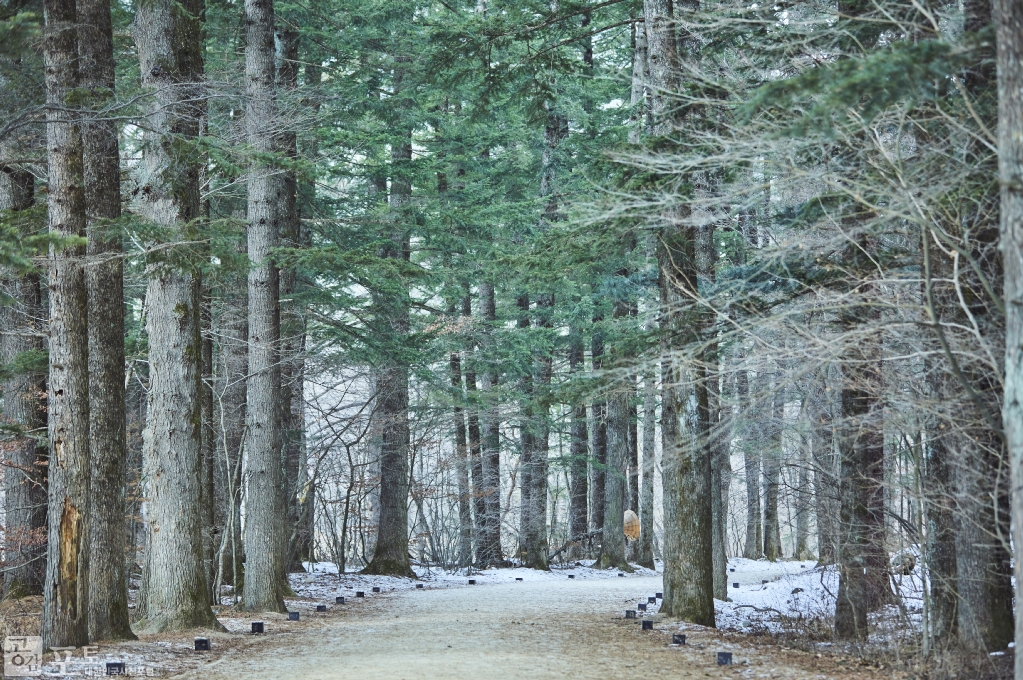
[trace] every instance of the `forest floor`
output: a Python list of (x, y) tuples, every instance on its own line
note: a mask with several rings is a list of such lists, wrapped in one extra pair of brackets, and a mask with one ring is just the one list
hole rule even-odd
[[(87, 662), (81, 649), (74, 652), (65, 674), (51, 661), (43, 670), (49, 678), (104, 674), (105, 661), (125, 661), (129, 675), (233, 680), (358, 678), (362, 680), (424, 680), (430, 678), (623, 678), (627, 677), (829, 679), (889, 678), (903, 680), (922, 675), (864, 662), (833, 647), (802, 644), (748, 622), (743, 611), (777, 609), (789, 601), (793, 583), (823, 580), (810, 563), (769, 563), (740, 560), (729, 575), (740, 587), (729, 586), (732, 602), (717, 601), (719, 630), (680, 624), (658, 614), (653, 604), (635, 620), (623, 616), (662, 588), (660, 575), (646, 569), (619, 579), (616, 573), (577, 567), (543, 573), (522, 569), (491, 570), (468, 577), (444, 572), (421, 573), (422, 590), (412, 580), (335, 574), (318, 568), (316, 573), (292, 575), (298, 598), (288, 600), (289, 610), (300, 612), (300, 621), (288, 621), (284, 614), (243, 615), (223, 606), (218, 616), (228, 632), (200, 634), (211, 638), (212, 652), (194, 652), (191, 633), (150, 636), (136, 642), (100, 644)], [(252, 620), (264, 620), (265, 635), (247, 634)], [(718, 651), (732, 652), (732, 666), (717, 666)], [(671, 645), (673, 632), (687, 635), (685, 646)], [(642, 616), (654, 622), (654, 631), (641, 631)], [(335, 595), (345, 595), (346, 604), (334, 605)], [(316, 604), (328, 604), (326, 613), (315, 613)], [(352, 597), (360, 589), (366, 597)]]

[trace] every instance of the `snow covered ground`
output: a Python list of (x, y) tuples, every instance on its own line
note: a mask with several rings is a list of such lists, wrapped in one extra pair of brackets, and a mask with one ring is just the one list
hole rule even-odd
[[(747, 632), (794, 633), (815, 638), (818, 632), (832, 627), (838, 586), (838, 572), (835, 566), (817, 567), (813, 561), (781, 561), (775, 563), (734, 558), (728, 561), (728, 601), (715, 601), (716, 621), (719, 629)], [(920, 568), (916, 567), (910, 575), (896, 575), (894, 584), (901, 593), (902, 608), (890, 606), (873, 615), (871, 621), (875, 628), (874, 636), (879, 638), (891, 636), (919, 624), (922, 610), (922, 584)]]
[[(817, 567), (814, 560), (775, 562), (733, 558), (728, 561), (728, 601), (715, 600), (716, 621), (718, 629), (743, 633), (790, 633), (814, 639), (832, 627), (839, 576), (835, 567)], [(593, 561), (583, 561), (566, 568), (559, 567), (547, 572), (524, 568), (492, 569), (467, 573), (464, 569), (453, 572), (438, 568), (414, 567), (419, 580), (367, 575), (351, 572), (339, 576), (335, 564), (325, 562), (305, 564), (309, 573), (290, 575), (292, 588), (301, 599), (287, 600), (291, 611), (312, 611), (318, 603), (333, 607), (337, 595), (352, 599), (359, 590), (368, 598), (417, 588), (417, 584), (428, 590), (469, 586), (470, 579), (479, 587), (516, 581), (535, 582), (569, 580), (570, 575), (578, 582), (597, 579), (619, 578), (617, 570), (598, 570), (588, 567)], [(920, 570), (918, 566), (909, 576), (896, 576), (902, 596), (902, 610), (892, 605), (871, 616), (878, 637), (891, 636), (919, 624), (922, 604)], [(620, 578), (656, 576), (663, 568), (659, 561), (656, 571), (637, 567), (635, 572)], [(659, 603), (648, 605), (646, 615), (657, 614)], [(381, 588), (379, 593), (372, 592), (374, 587)]]
[[(339, 577), (336, 565), (328, 562), (306, 563), (307, 574), (290, 574), (291, 587), (302, 600), (286, 600), (288, 607), (294, 611), (314, 609), (317, 604), (333, 605), (337, 596), (352, 598), (360, 591), (368, 598), (385, 594), (416, 589), (417, 585), (422, 585), (424, 589), (467, 587), (471, 578), (478, 587), (521, 580), (525, 582), (577, 580), (582, 581), (597, 579), (618, 578), (619, 570), (599, 570), (590, 568), (591, 560), (584, 560), (571, 567), (557, 567), (548, 572), (525, 568), (509, 568), (450, 572), (436, 567), (413, 566), (419, 581), (394, 577), (363, 575), (356, 572), (347, 572)], [(657, 576), (657, 572), (636, 566), (633, 573), (626, 573), (620, 578)], [(230, 596), (224, 598), (224, 604), (230, 604)], [(380, 588), (380, 593), (373, 593), (374, 586)]]

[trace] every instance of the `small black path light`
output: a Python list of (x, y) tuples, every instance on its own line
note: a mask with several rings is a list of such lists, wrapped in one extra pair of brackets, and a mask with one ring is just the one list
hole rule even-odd
[(260, 621), (252, 621), (251, 624), (251, 634), (264, 634), (264, 622)]
[(516, 576), (515, 581), (519, 582), (523, 581), (523, 578), (521, 577), (517, 577)]
[(468, 581), (468, 585), (476, 585), (476, 580), (474, 579), (469, 579)]
[(358, 598), (364, 598), (365, 596), (365, 592), (363, 591), (356, 591), (356, 592), (355, 596)]
[(724, 665), (732, 665), (732, 652), (717, 652), (717, 662), (719, 666)]
[(624, 573), (618, 573), (618, 577), (623, 577), (625, 576)]
[(575, 575), (573, 574), (569, 574), (568, 577), (570, 579), (574, 579), (575, 577)]
[(637, 607), (639, 611), (647, 611), (647, 604), (645, 603), (638, 603)]
[(316, 608), (316, 612), (325, 612), (328, 610), (327, 609), (326, 605), (317, 605)]
[(375, 593), (379, 593), (381, 592), (381, 588), (379, 587), (372, 587), (372, 592)]
[(288, 614), (288, 621), (300, 621), (300, 612), (296, 611), (289, 611)]
[(768, 580), (762, 580), (762, 584), (767, 584), (768, 582)]
[(663, 599), (663, 592), (657, 592), (654, 596), (658, 599)]
[(647, 600), (649, 605), (650, 604), (656, 604), (657, 598), (656, 596), (648, 596)]
[(125, 675), (125, 662), (106, 662), (106, 676)]
[(733, 582), (733, 588), (738, 589), (740, 586), (738, 582)]
[(651, 620), (643, 620), (642, 623), (642, 630), (653, 630), (653, 621)]
[(336, 604), (345, 604), (345, 597), (343, 596), (336, 596), (335, 601)]
[(416, 589), (424, 589), (424, 584), (423, 584), (419, 583), (421, 584), (416, 584)]
[(735, 568), (734, 567), (729, 569), (730, 572), (735, 572)]
[(672, 639), (672, 645), (686, 645), (686, 634), (673, 634)]
[(636, 611), (634, 610), (626, 610), (625, 613), (625, 618), (628, 619), (635, 619), (636, 617)]
[(194, 651), (210, 651), (210, 640), (207, 638), (198, 637), (194, 639)]

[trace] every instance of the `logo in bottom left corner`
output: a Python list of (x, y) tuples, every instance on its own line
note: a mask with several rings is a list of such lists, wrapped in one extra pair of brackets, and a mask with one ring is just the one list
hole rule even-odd
[(4, 655), (4, 676), (9, 677), (37, 677), (42, 675), (42, 638), (38, 636), (9, 636), (4, 639), (3, 647)]

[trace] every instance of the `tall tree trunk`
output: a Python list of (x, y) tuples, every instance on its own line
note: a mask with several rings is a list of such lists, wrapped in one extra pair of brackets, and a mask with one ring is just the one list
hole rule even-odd
[(105, 120), (101, 108), (113, 98), (115, 65), (113, 51), (111, 8), (108, 0), (80, 0), (79, 5), (79, 49), (81, 86), (89, 91), (96, 115), (82, 126), (86, 213), (89, 217), (87, 254), (92, 261), (86, 271), (88, 293), (90, 454), (93, 496), (104, 501), (93, 504), (90, 519), (90, 636), (91, 640), (136, 639), (130, 628), (127, 597), (125, 500), (126, 496), (123, 270), (120, 237), (106, 233), (109, 227), (102, 220), (116, 220), (121, 214), (120, 174), (117, 127), (112, 120)]
[[(377, 370), (377, 413), (382, 422), (382, 440), (380, 458), (380, 511), (376, 545), (373, 558), (363, 573), (413, 577), (408, 549), (409, 536), (407, 506), (410, 484), (409, 369), (403, 358), (401, 345), (410, 332), (409, 297), (407, 283), (402, 281), (397, 291), (377, 302), (384, 325), (382, 330), (393, 338), (392, 352)], [(412, 141), (410, 131), (392, 148), (390, 209), (393, 228), (381, 253), (382, 257), (406, 263), (410, 260), (410, 238), (403, 213), (411, 199), (412, 188), (410, 170), (412, 155)], [(395, 90), (401, 92), (403, 73), (397, 72)]]
[(880, 486), (883, 475), (883, 444), (880, 405), (877, 398), (880, 366), (864, 356), (864, 364), (844, 366), (845, 378), (842, 393), (843, 431), (840, 440), (840, 489), (841, 507), (840, 516), (841, 536), (839, 546), (840, 581), (836, 607), (835, 632), (837, 638), (867, 640), (867, 615), (882, 597), (876, 591), (879, 576), (870, 572), (875, 552), (884, 545), (877, 546), (876, 525), (884, 519), (876, 515), (883, 507), (883, 490)]
[[(282, 423), (282, 433), (284, 456), (284, 490), (287, 507), (287, 573), (304, 572), (303, 561), (308, 559), (308, 534), (305, 514), (308, 510), (303, 501), (307, 481), (301, 431), (304, 424), (296, 418), (292, 406), (302, 391), (302, 351), (304, 347), (304, 321), (296, 298), (297, 272), (294, 265), (280, 268), (280, 347)], [(299, 56), (299, 33), (289, 25), (278, 25), (275, 31), (276, 71), (278, 97), (293, 98), (298, 86)], [(298, 206), (297, 172), (291, 166), (281, 172), (281, 184), (277, 208), (281, 246), (294, 249), (301, 247), (301, 233)], [(277, 124), (282, 126), (277, 142), (281, 156), (293, 164), (298, 158), (297, 134), (287, 121), (282, 120)]]
[(689, 228), (667, 228), (662, 234), (659, 281), (664, 342), (662, 350), (662, 464), (664, 507), (664, 602), (662, 612), (699, 625), (714, 626), (711, 485), (711, 463), (707, 448), (707, 392), (697, 388), (707, 380), (700, 364), (678, 357), (691, 343), (695, 345), (698, 312), (692, 309), (696, 285), (694, 238)]
[[(694, 229), (684, 224), (689, 215), (687, 205), (662, 216), (658, 267), (662, 331), (662, 459), (664, 498), (664, 601), (661, 612), (701, 625), (714, 626), (711, 491), (711, 462), (707, 450), (707, 397), (705, 375), (699, 364), (682, 360), (677, 354), (699, 339), (699, 312), (693, 308), (698, 289)], [(654, 134), (670, 134), (673, 125), (672, 103), (664, 93), (680, 92), (681, 84), (675, 12), (670, 0), (644, 0), (644, 10), (651, 88), (656, 94), (650, 99)], [(686, 10), (693, 10), (693, 3), (686, 3)]]
[[(703, 360), (707, 370), (706, 382), (707, 402), (707, 455), (711, 462), (711, 484), (710, 495), (712, 522), (712, 556), (713, 562), (714, 596), (722, 600), (727, 599), (727, 572), (726, 539), (727, 508), (722, 491), (723, 469), (728, 465), (720, 419), (720, 360), (718, 342), (714, 339), (706, 343)], [(701, 279), (712, 284), (716, 279), (716, 267), (715, 226), (713, 222), (696, 231), (696, 266)], [(708, 314), (707, 324), (713, 325), (713, 318)]]
[(957, 571), (956, 592), (958, 596), (957, 621), (958, 641), (961, 648), (971, 653), (986, 655), (992, 651), (1005, 649), (1012, 640), (1014, 627), (1012, 606), (1011, 557), (1004, 542), (1010, 531), (1009, 521), (1008, 482), (1001, 468), (1003, 459), (1000, 441), (995, 433), (977, 428), (966, 443), (957, 450), (954, 485), (959, 517), (955, 538)]
[[(289, 335), (292, 352), (291, 403), (286, 430), (292, 434), (289, 444), (297, 449), (299, 468), (298, 506), (302, 527), (297, 530), (296, 551), (300, 560), (316, 561), (315, 550), (316, 491), (315, 470), (310, 470), (306, 432), (305, 387), (307, 332), (307, 315), (304, 307), (296, 307), (292, 309), (298, 323), (292, 332), (289, 327)], [(295, 223), (298, 247), (308, 249), (312, 245), (311, 230), (303, 225), (303, 217), (316, 215), (316, 185), (315, 168), (318, 157), (318, 140), (314, 130), (300, 138), (299, 153), (308, 166), (297, 184), (298, 197)], [(305, 56), (304, 79), (306, 89), (314, 93), (302, 100), (314, 118), (320, 110), (320, 101), (316, 93), (322, 85), (322, 69), (318, 46), (307, 44), (310, 52)], [(302, 289), (296, 273), (296, 293)]]
[(600, 562), (594, 566), (601, 569), (614, 568), (623, 571), (633, 571), (626, 559), (626, 550), (623, 521), (628, 495), (627, 479), (628, 465), (628, 398), (625, 390), (615, 389), (609, 396), (606, 402), (607, 453), (604, 494), (602, 546)]
[[(593, 449), (591, 489), (590, 518), (593, 529), (602, 528), (605, 513), (606, 468), (608, 448), (607, 415), (606, 401), (597, 399), (591, 406), (593, 421)], [(594, 318), (594, 326), (591, 339), (591, 351), (592, 373), (599, 374), (603, 367), (604, 358), (604, 334), (600, 324), (602, 317)]]
[[(217, 552), (223, 539), (222, 527), (218, 525), (216, 482), (218, 465), (217, 430), (214, 420), (213, 372), (214, 368), (214, 343), (212, 323), (212, 295), (210, 286), (201, 279), (200, 288), (200, 319), (201, 365), (199, 393), (201, 408), (200, 476), (204, 559), (208, 591), (208, 599), (211, 605), (219, 605), (219, 595), (216, 591), (218, 574)], [(203, 221), (209, 221), (209, 201), (203, 201)], [(203, 258), (210, 257), (208, 249)]]
[[(1011, 581), (1009, 475), (1005, 474), (1006, 455), (998, 381), (986, 365), (979, 365), (967, 355), (952, 358), (961, 378), (972, 384), (973, 404), (964, 403), (972, 416), (962, 438), (957, 438), (953, 478), (959, 525), (956, 537), (958, 640), (961, 648), (976, 655), (1004, 649), (1014, 636)], [(1001, 310), (982, 292), (985, 284), (971, 267), (959, 273), (940, 248), (926, 249), (925, 270), (930, 269), (926, 287), (929, 316), (939, 333), (940, 346), (945, 344), (945, 333), (937, 323), (952, 325), (978, 323), (991, 343), (1000, 343)], [(1004, 279), (1002, 259), (999, 255), (999, 231), (993, 212), (975, 208), (971, 199), (964, 199), (965, 221), (950, 220), (946, 232), (972, 250), (970, 261), (978, 263), (985, 279), (994, 284), (994, 297), (1004, 299), (1000, 285)], [(985, 30), (992, 22), (992, 2), (980, 0), (964, 2), (964, 28), (972, 34)], [(962, 81), (974, 100), (991, 92), (995, 74), (985, 58), (984, 65), (967, 70)], [(968, 154), (982, 153), (980, 142), (968, 140)], [(956, 277), (955, 290), (940, 280)], [(963, 303), (957, 296), (965, 290)]]
[(810, 440), (806, 438), (800, 443), (797, 476), (798, 482), (795, 490), (796, 536), (794, 558), (801, 560), (811, 559), (812, 554), (809, 548), (811, 500), (809, 489), (809, 476), (811, 465), (809, 451)]
[(773, 386), (774, 396), (770, 420), (771, 437), (764, 459), (764, 556), (771, 562), (784, 558), (780, 536), (779, 494), (781, 482), (781, 470), (783, 454), (784, 411), (785, 399), (785, 391), (782, 386), (782, 373), (779, 367)]
[[(520, 497), (519, 514), (518, 557), (524, 561), (527, 550), (527, 539), (530, 524), (532, 481), (532, 457), (535, 446), (533, 391), (533, 374), (527, 367), (519, 380), (521, 393), (519, 430), (520, 436), (520, 455), (518, 475)], [(520, 313), (516, 328), (527, 330), (531, 327), (529, 315), (529, 294), (522, 294), (515, 300)]]
[(469, 461), (464, 409), (462, 405), (464, 401), (460, 355), (456, 352), (452, 352), (449, 361), (451, 378), (453, 407), (454, 459), (458, 492), (459, 532), (459, 567), (466, 568), (472, 563), (472, 535), (471, 496), (469, 482)]
[[(484, 512), (484, 534), (477, 560), (480, 567), (500, 564), (504, 562), (501, 540), (501, 505), (500, 448), (500, 415), (498, 399), (498, 372), (492, 363), (483, 373), (481, 386), (483, 394), (482, 417), (482, 464)], [(479, 284), (480, 312), (481, 319), (485, 325), (483, 348), (488, 353), (493, 350), (493, 329), (496, 325), (496, 309), (494, 285), (490, 282), (484, 281)]]
[[(743, 552), (743, 558), (758, 560), (764, 555), (761, 516), (760, 476), (761, 461), (759, 448), (750, 436), (741, 436), (740, 440), (743, 452), (746, 496), (746, 531)], [(751, 405), (747, 370), (743, 367), (736, 373), (736, 395), (739, 405), (740, 417), (736, 423), (745, 423), (749, 421)], [(744, 430), (748, 432), (749, 428), (745, 426)]]
[(653, 552), (654, 514), (654, 476), (656, 465), (656, 408), (657, 392), (652, 370), (646, 368), (643, 380), (643, 428), (642, 451), (642, 476), (640, 492), (640, 505), (639, 512), (641, 527), (641, 533), (637, 558), (637, 563), (641, 566), (651, 569), (655, 568)]
[(840, 506), (839, 493), (839, 482), (835, 449), (834, 420), (832, 414), (833, 401), (830, 390), (825, 389), (829, 380), (826, 371), (822, 370), (818, 377), (817, 397), (820, 401), (813, 416), (813, 453), (815, 508), (818, 539), (818, 565), (826, 565), (833, 564), (837, 557), (837, 547), (839, 526), (837, 520)]
[[(846, 334), (841, 397), (842, 426), (839, 433), (840, 495), (839, 585), (836, 604), (835, 639), (867, 640), (867, 613), (890, 601), (892, 597), (885, 540), (883, 375), (881, 363), (880, 312), (869, 303), (876, 292), (870, 280), (875, 272), (876, 239), (869, 231), (870, 211), (854, 203), (847, 206), (847, 214), (841, 218), (841, 230), (849, 241), (843, 254), (843, 261), (852, 277), (848, 284), (852, 295), (839, 313), (839, 328)], [(865, 18), (874, 5), (866, 0), (839, 0), (837, 9), (843, 21), (843, 47), (847, 53), (873, 48), (879, 37), (879, 23)]]
[(246, 136), (248, 145), (256, 157), (251, 160), (247, 181), (248, 205), (249, 376), (247, 388), (246, 423), (246, 512), (244, 535), (246, 557), (242, 604), (247, 611), (285, 611), (284, 596), (288, 589), (286, 577), (287, 525), (287, 500), (284, 496), (280, 348), (280, 284), (278, 267), (271, 257), (279, 242), (281, 227), (281, 196), (284, 191), (283, 176), (265, 158), (277, 150), (275, 135), (278, 122), (275, 87), (274, 0), (245, 0), (246, 33), (245, 66), (246, 96)]
[(627, 392), (628, 412), (628, 496), (627, 509), (634, 511), (638, 514), (639, 506), (639, 490), (640, 478), (638, 428), (638, 407), (635, 402), (636, 396), (636, 376), (632, 375), (627, 379), (629, 383)]
[[(223, 583), (235, 585), (235, 593), (240, 595), (243, 576), (244, 548), (241, 531), (242, 449), (245, 433), (246, 392), (248, 376), (248, 289), (241, 277), (225, 277), (222, 288), (222, 309), (219, 320), (218, 415), (216, 426), (219, 434), (217, 451), (218, 523), (226, 533), (223, 560)], [(239, 239), (237, 246), (241, 255), (247, 252), (244, 239)]]
[[(549, 570), (548, 558), (549, 548), (547, 520), (549, 437), (550, 424), (549, 419), (551, 383), (553, 372), (552, 356), (547, 346), (548, 339), (544, 337), (542, 341), (544, 348), (534, 360), (536, 395), (535, 393), (533, 450), (530, 459), (530, 479), (529, 508), (524, 566), (544, 570)], [(554, 294), (544, 293), (537, 296), (536, 318), (538, 328), (549, 331), (552, 327), (551, 315), (553, 311)]]
[[(995, 0), (994, 9), (997, 43), (999, 177), (1001, 190), (1001, 212), (1000, 219), (1001, 249), (1004, 255), (1004, 280), (1003, 299), (1013, 303), (1006, 304), (1006, 345), (1005, 390), (1003, 403), (1006, 443), (1011, 471), (1012, 503), (1012, 537), (1015, 548), (1016, 618), (1016, 640), (1023, 640), (1023, 309), (1015, 302), (1023, 296), (1023, 140), (1018, 133), (1023, 127), (1023, 6), (1013, 0)], [(1015, 679), (1023, 680), (1023, 653), (1015, 659)]]
[[(882, 385), (878, 338), (854, 340), (855, 346), (847, 350), (847, 365), (843, 367), (842, 404), (843, 426), (839, 441), (840, 465), (840, 521), (839, 564), (840, 581), (836, 607), (835, 634), (840, 639), (867, 639), (867, 613), (888, 602), (891, 596), (884, 531), (884, 461)], [(842, 321), (848, 331), (878, 320), (874, 311), (865, 312), (853, 302)], [(868, 245), (858, 250), (865, 253)]]
[[(465, 383), (468, 420), (468, 449), (471, 477), (471, 486), (470, 491), (473, 520), (472, 531), (477, 552), (481, 551), (485, 533), (485, 491), (486, 483), (483, 472), (482, 444), (479, 411), (480, 404), (477, 398), (477, 380), (475, 371), (474, 344), (471, 338), (466, 342), (465, 355)], [(472, 314), (471, 297), (467, 286), (466, 293), (462, 300), (462, 315), (470, 322)]]
[[(570, 461), (569, 465), (570, 479), (569, 534), (570, 539), (580, 538), (588, 532), (588, 472), (589, 450), (586, 403), (581, 402), (572, 406), (572, 415), (570, 429)], [(577, 375), (584, 370), (584, 348), (582, 335), (577, 328), (571, 328), (569, 336), (569, 369), (571, 374)], [(581, 556), (581, 544), (571, 546), (569, 558), (577, 558)]]
[[(607, 443), (604, 496), (602, 544), (601, 556), (596, 568), (613, 568), (623, 571), (633, 571), (627, 560), (624, 530), (624, 513), (628, 509), (629, 493), (628, 482), (630, 445), (629, 438), (629, 398), (631, 389), (620, 381), (613, 381), (606, 402), (606, 431)], [(615, 301), (612, 318), (620, 322), (628, 317), (628, 302), (619, 299)], [(619, 347), (613, 345), (614, 368), (620, 369), (624, 358)], [(616, 275), (623, 279), (628, 277), (628, 270), (620, 270)]]
[[(199, 278), (183, 257), (165, 258), (169, 251), (157, 250), (147, 264), (146, 329), (149, 340), (150, 379), (143, 453), (148, 549), (138, 607), (143, 632), (157, 632), (198, 627), (222, 628), (209, 608), (201, 532), (200, 445), (201, 438)], [(197, 139), (202, 112), (199, 94), (203, 71), (200, 18), (203, 11), (201, 0), (173, 3), (168, 0), (156, 0), (139, 5), (134, 26), (143, 86), (151, 98), (140, 176), (139, 214), (160, 228), (161, 243), (196, 241), (196, 222), (201, 216), (198, 181), (200, 173), (189, 144), (179, 142)]]
[[(3, 315), (5, 332), (0, 338), (0, 360), (9, 367), (19, 361), (30, 366), (12, 373), (3, 382), (3, 413), (5, 424), (18, 429), (18, 434), (7, 445), (4, 466), (4, 492), (5, 514), (3, 557), (5, 565), (3, 591), (5, 597), (12, 598), (42, 594), (46, 570), (47, 486), (47, 448), (40, 442), (47, 426), (46, 407), (46, 373), (30, 365), (40, 363), (45, 355), (45, 331), (39, 322), (48, 316), (43, 304), (40, 275), (35, 271), (6, 280), (4, 288), (13, 301)], [(0, 210), (18, 212), (31, 208), (34, 202), (34, 177), (30, 172), (9, 166), (0, 166)]]
[[(41, 633), (44, 647), (79, 646), (88, 643), (90, 489), (87, 294), (83, 265), (84, 247), (76, 246), (63, 249), (51, 248), (49, 263), (50, 319), (48, 429), (50, 445), (48, 497), (48, 550)], [(86, 231), (82, 134), (77, 114), (67, 109), (74, 92), (80, 85), (78, 67), (78, 19), (74, 0), (48, 0), (44, 2), (45, 26), (43, 42), (47, 110), (46, 121), (48, 176), (48, 220), (50, 233), (58, 236), (85, 237)]]
[[(953, 438), (953, 430), (949, 426), (950, 415), (943, 406), (955, 391), (951, 376), (937, 360), (924, 359), (929, 394), (937, 406), (926, 421), (927, 429), (924, 441), (924, 499), (927, 522), (927, 539), (924, 554), (930, 588), (930, 635), (942, 645), (946, 645), (958, 636), (958, 601), (956, 538), (956, 506), (952, 471), (955, 466), (957, 443)], [(946, 278), (949, 272), (940, 272), (939, 262), (932, 262), (929, 229), (924, 229), (922, 235), (925, 304), (929, 311), (938, 312), (933, 302), (938, 294), (952, 292), (948, 290), (936, 290), (935, 275)], [(967, 447), (971, 442), (962, 442)]]

